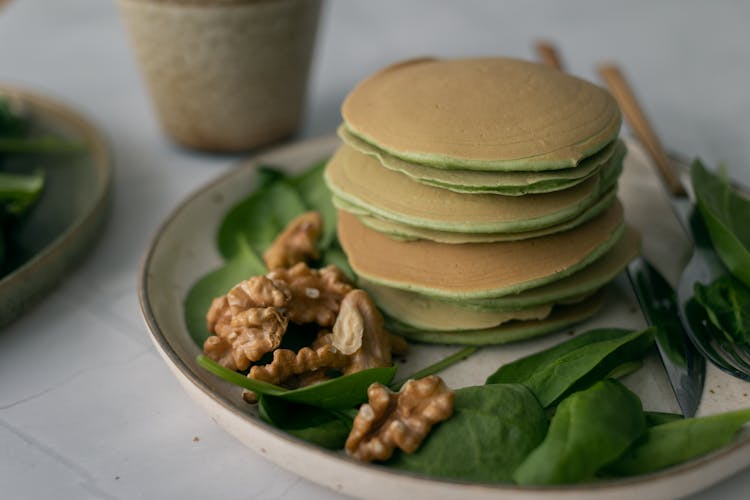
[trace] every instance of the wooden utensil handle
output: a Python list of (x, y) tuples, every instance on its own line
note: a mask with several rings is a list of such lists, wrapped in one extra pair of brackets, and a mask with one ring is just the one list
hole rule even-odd
[(535, 49), (540, 60), (545, 64), (550, 67), (557, 69), (561, 71), (565, 71), (564, 66), (557, 50), (554, 44), (545, 40), (540, 40), (535, 43)]
[(620, 69), (615, 64), (603, 64), (598, 67), (599, 74), (617, 101), (627, 121), (638, 138), (645, 146), (658, 169), (667, 188), (672, 195), (679, 196), (687, 196), (684, 187), (679, 179), (678, 173), (673, 163), (668, 157), (629, 85)]

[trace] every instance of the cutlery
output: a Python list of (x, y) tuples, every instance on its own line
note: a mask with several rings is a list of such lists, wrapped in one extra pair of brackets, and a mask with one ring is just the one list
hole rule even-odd
[(600, 75), (618, 102), (629, 125), (650, 154), (660, 173), (674, 212), (684, 229), (691, 237), (694, 243), (693, 253), (678, 282), (677, 293), (680, 320), (692, 343), (699, 352), (723, 371), (741, 379), (750, 381), (750, 352), (747, 346), (736, 344), (718, 332), (708, 318), (706, 312), (693, 298), (695, 282), (707, 285), (728, 273), (714, 251), (710, 238), (699, 213), (680, 181), (678, 172), (666, 153), (620, 69), (612, 64), (605, 64), (598, 67)]
[[(626, 271), (630, 282), (646, 321), (653, 326), (657, 326), (656, 344), (667, 376), (683, 415), (690, 418), (694, 415), (700, 402), (705, 378), (705, 361), (688, 340), (678, 317), (678, 308), (675, 292), (658, 271), (641, 256), (637, 256), (628, 264)], [(561, 60), (554, 45), (545, 41), (535, 43), (536, 52), (545, 63), (563, 71)]]
[(678, 301), (674, 290), (658, 271), (645, 259), (639, 256), (629, 263), (626, 271), (630, 282), (646, 321), (657, 328), (655, 339), (661, 360), (681, 411), (686, 418), (694, 416), (700, 403), (705, 377), (705, 359), (699, 355), (688, 339), (679, 317)]

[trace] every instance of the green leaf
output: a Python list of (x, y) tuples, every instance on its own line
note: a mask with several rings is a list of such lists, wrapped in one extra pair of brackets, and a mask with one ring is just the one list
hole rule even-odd
[(484, 482), (509, 482), (513, 471), (543, 439), (547, 428), (547, 422), (542, 409), (534, 396), (524, 386), (516, 384), (497, 384), (459, 389), (455, 392), (454, 413), (448, 420), (436, 425), (418, 450), (410, 455), (399, 451), (387, 465), (435, 477)]
[(43, 171), (38, 170), (31, 174), (15, 174), (0, 172), (0, 202), (4, 203), (8, 213), (16, 215), (22, 214), (35, 203), (41, 194), (43, 189), (45, 177)]
[(290, 221), (306, 210), (306, 206), (297, 191), (281, 172), (267, 168), (259, 170), (258, 188), (249, 196), (231, 208), (220, 225), (218, 236), (218, 249), (227, 261), (239, 253), (243, 244), (249, 246), (256, 254), (261, 255)]
[(731, 442), (744, 423), (750, 421), (750, 408), (737, 411), (699, 418), (679, 419), (649, 428), (644, 439), (640, 441), (630, 450), (615, 462), (606, 468), (607, 472), (619, 475), (632, 475), (650, 473), (700, 456), (715, 450)]
[(639, 360), (635, 360), (633, 361), (629, 361), (615, 367), (607, 374), (602, 378), (607, 378), (620, 379), (625, 377), (639, 370), (643, 367), (643, 362)]
[(221, 267), (202, 277), (199, 281), (195, 283), (186, 296), (183, 309), (186, 326), (193, 340), (201, 347), (209, 334), (206, 323), (206, 315), (214, 298), (224, 294), (241, 281), (256, 275), (265, 274), (266, 270), (264, 263), (251, 251), (244, 246), (243, 249)]
[(514, 481), (524, 485), (559, 484), (577, 483), (594, 479), (596, 472), (619, 457), (645, 432), (646, 426), (641, 403), (637, 396), (615, 380), (609, 379), (597, 383), (585, 391), (576, 392), (561, 402), (552, 420), (544, 441), (528, 456), (513, 474)]
[(664, 412), (648, 411), (644, 412), (646, 420), (647, 427), (652, 427), (674, 421), (679, 420), (683, 420), (684, 416), (680, 414)]
[(332, 194), (324, 181), (323, 174), (328, 160), (324, 160), (317, 163), (290, 181), (291, 185), (295, 187), (308, 209), (319, 212), (323, 220), (323, 229), (319, 243), (319, 248), (322, 250), (329, 248), (336, 239), (337, 211), (332, 202)]
[(211, 359), (204, 355), (199, 355), (196, 360), (200, 366), (217, 376), (233, 384), (254, 392), (259, 395), (281, 396), (291, 391), (284, 388), (265, 382), (249, 378), (237, 372), (228, 369), (220, 365)]
[(48, 154), (77, 153), (85, 150), (86, 146), (81, 143), (73, 142), (52, 136), (41, 136), (43, 137), (23, 138), (0, 138), (0, 153), (7, 154), (15, 153), (22, 154)]
[(696, 197), (698, 207), (707, 227), (716, 252), (732, 274), (750, 288), (750, 218), (750, 199), (741, 196), (730, 187), (728, 180), (710, 172), (700, 160), (695, 160), (691, 168), (691, 178)]
[(378, 383), (388, 386), (396, 372), (396, 365), (389, 367), (369, 369), (332, 379), (321, 383), (286, 392), (281, 397), (287, 401), (306, 404), (322, 408), (335, 409), (342, 409), (351, 408), (367, 401), (367, 389), (373, 383)]
[(649, 329), (635, 332), (619, 329), (600, 329), (589, 331), (551, 348), (502, 366), (487, 379), (486, 383), (523, 383), (536, 395), (543, 407), (548, 407), (573, 391), (583, 389), (604, 378), (617, 367), (635, 361), (640, 361), (645, 353), (653, 343), (654, 329)]
[(291, 403), (277, 397), (263, 395), (259, 399), (259, 413), (261, 418), (274, 426), (310, 443), (329, 449), (334, 450), (343, 448), (352, 426), (352, 420), (339, 413), (328, 410), (307, 405)]
[(730, 275), (724, 275), (707, 286), (697, 282), (694, 286), (694, 296), (698, 303), (704, 307), (711, 322), (730, 339), (740, 343), (750, 342), (750, 290), (739, 281)]
[(367, 401), (367, 389), (373, 383), (389, 384), (396, 371), (396, 366), (369, 369), (336, 378), (320, 383), (294, 390), (289, 390), (275, 385), (249, 378), (237, 372), (227, 369), (204, 355), (199, 355), (197, 360), (200, 365), (214, 374), (229, 382), (254, 392), (259, 395), (267, 395), (276, 396), (286, 401), (314, 406), (329, 409), (349, 409)]

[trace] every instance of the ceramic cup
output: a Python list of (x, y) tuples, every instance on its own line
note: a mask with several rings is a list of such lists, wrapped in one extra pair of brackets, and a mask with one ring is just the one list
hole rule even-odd
[(286, 137), (294, 132), (299, 125), (318, 23), (321, 0), (118, 0), (120, 12), (163, 128), (177, 142), (188, 147), (202, 150), (228, 152), (245, 150)]

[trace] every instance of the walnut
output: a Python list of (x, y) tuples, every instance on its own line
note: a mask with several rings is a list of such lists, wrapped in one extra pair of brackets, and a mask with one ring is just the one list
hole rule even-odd
[(298, 324), (315, 323), (323, 327), (329, 327), (334, 324), (343, 298), (352, 288), (344, 274), (336, 267), (331, 265), (319, 270), (309, 268), (305, 263), (299, 263), (289, 269), (277, 269), (269, 273), (267, 277), (280, 286), (287, 286), (291, 293), (291, 298), (286, 307), (286, 314), (290, 321)]
[(252, 277), (239, 283), (230, 290), (226, 296), (229, 307), (233, 315), (254, 307), (271, 307), (282, 308), (286, 306), (292, 298), (291, 290), (282, 282), (275, 282), (262, 275)]
[(398, 335), (393, 334), (389, 332), (388, 335), (391, 352), (392, 355), (405, 356), (409, 351), (409, 345), (407, 341), (402, 337)]
[(375, 383), (368, 388), (368, 397), (369, 403), (363, 404), (354, 420), (353, 427), (346, 441), (345, 448), (347, 454), (358, 460), (369, 462), (375, 460), (384, 461), (390, 458), (397, 447), (407, 453), (413, 453), (421, 444), (430, 431), (433, 425), (452, 416), (455, 395), (438, 376), (431, 375), (418, 380), (410, 380), (404, 385), (399, 393), (394, 393), (381, 384)]
[(234, 370), (246, 370), (250, 363), (259, 360), (264, 354), (277, 348), (286, 330), (288, 321), (281, 311), (291, 298), (291, 291), (282, 283), (276, 283), (263, 276), (256, 276), (240, 283), (234, 287), (224, 296), (214, 299), (207, 315), (207, 325), (209, 332), (214, 334), (204, 342), (203, 350), (207, 356), (228, 368)]
[(333, 327), (332, 345), (346, 354), (351, 354), (350, 362), (346, 369), (345, 374), (352, 373), (375, 367), (386, 367), (391, 365), (391, 350), (390, 335), (385, 331), (383, 317), (368, 294), (363, 289), (353, 289), (345, 296), (341, 304), (339, 315)]
[(314, 211), (304, 213), (293, 219), (277, 237), (264, 254), (263, 258), (268, 268), (272, 270), (278, 268), (289, 268), (300, 262), (310, 261), (318, 258), (317, 242), (322, 231), (323, 222), (319, 213)]
[(280, 344), (288, 323), (287, 319), (274, 307), (255, 307), (234, 315), (227, 333), (220, 336), (210, 336), (204, 343), (204, 351), (207, 356), (228, 368), (234, 370), (246, 370), (252, 362), (259, 360), (265, 353), (270, 352), (277, 348)]
[(204, 341), (203, 350), (206, 356), (227, 368), (233, 370), (237, 370), (237, 365), (235, 361), (232, 344), (231, 344), (219, 336), (210, 336)]
[(213, 300), (206, 317), (208, 331), (217, 335), (222, 336), (227, 333), (231, 323), (232, 314), (227, 299), (226, 294)]
[[(304, 379), (313, 376), (314, 381), (321, 381), (320, 374), (330, 369), (343, 369), (349, 362), (348, 357), (338, 352), (329, 345), (324, 343), (315, 349), (308, 347), (301, 348), (296, 354), (290, 349), (276, 349), (273, 354), (273, 360), (270, 364), (253, 366), (247, 377), (278, 385), (292, 385), (301, 386), (299, 378)], [(291, 383), (294, 376), (298, 378), (297, 384)]]

